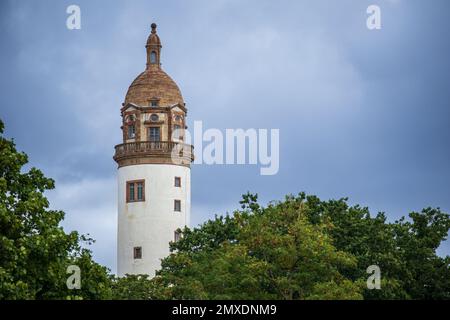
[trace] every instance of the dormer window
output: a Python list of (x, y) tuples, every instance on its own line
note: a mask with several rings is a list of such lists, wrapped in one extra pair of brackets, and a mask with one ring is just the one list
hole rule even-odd
[(173, 137), (175, 140), (179, 140), (180, 138), (180, 134), (181, 126), (176, 124), (173, 127)]
[(156, 62), (156, 52), (154, 51), (152, 51), (150, 55), (150, 62), (151, 64), (155, 64)]
[(134, 139), (136, 135), (135, 116), (133, 115), (129, 115), (126, 117), (127, 133), (127, 138), (130, 139)]
[(136, 134), (136, 129), (134, 124), (130, 125), (128, 125), (128, 139), (134, 139)]

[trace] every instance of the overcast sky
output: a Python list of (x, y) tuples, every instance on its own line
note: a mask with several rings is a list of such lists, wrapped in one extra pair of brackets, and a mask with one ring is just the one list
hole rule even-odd
[[(5, 122), (7, 137), (14, 137), (19, 149), (28, 153), (31, 164), (56, 180), (56, 190), (48, 193), (52, 207), (66, 211), (65, 228), (91, 234), (98, 241), (92, 248), (97, 261), (116, 271), (116, 164), (112, 159), (114, 148), (122, 140), (120, 110), (128, 86), (145, 67), (145, 44), (152, 22), (156, 22), (163, 47), (161, 60), (164, 69), (179, 85), (188, 109), (188, 126), (196, 120), (203, 120), (203, 128), (280, 128), (280, 169), (277, 175), (261, 176), (257, 165), (192, 165), (192, 225), (237, 208), (241, 195), (248, 191), (258, 193), (263, 203), (303, 191), (325, 199), (348, 197), (350, 203), (370, 207), (372, 214), (384, 210), (391, 221), (431, 205), (450, 213), (450, 72), (449, 1), (402, 0), (304, 1), (91, 1), (0, 1), (0, 88), (1, 92), (0, 117)], [(367, 30), (367, 7), (372, 4), (381, 6), (382, 30)], [(81, 7), (81, 30), (68, 30), (66, 7), (75, 3)], [(449, 242), (439, 249), (441, 254), (450, 254)]]

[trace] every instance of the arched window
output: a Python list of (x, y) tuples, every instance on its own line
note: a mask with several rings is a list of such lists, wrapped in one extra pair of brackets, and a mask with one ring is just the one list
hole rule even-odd
[(150, 55), (150, 63), (155, 64), (156, 62), (156, 52), (154, 51), (152, 51)]

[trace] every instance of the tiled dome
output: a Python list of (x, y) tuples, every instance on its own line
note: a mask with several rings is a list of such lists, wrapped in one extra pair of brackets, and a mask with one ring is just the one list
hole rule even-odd
[(156, 32), (156, 23), (151, 25), (152, 30), (150, 35), (147, 40), (146, 46), (147, 54), (147, 69), (139, 75), (131, 84), (126, 95), (124, 104), (132, 103), (141, 106), (148, 106), (151, 100), (158, 100), (158, 105), (162, 107), (177, 104), (184, 104), (181, 93), (177, 85), (161, 68), (160, 62), (161, 46), (160, 39)]
[(183, 99), (180, 91), (176, 83), (160, 68), (156, 69), (149, 68), (138, 76), (131, 84), (126, 95), (125, 104), (132, 103), (141, 106), (148, 106), (150, 101), (151, 100), (155, 99), (159, 100), (159, 106), (166, 106), (176, 104), (184, 104)]

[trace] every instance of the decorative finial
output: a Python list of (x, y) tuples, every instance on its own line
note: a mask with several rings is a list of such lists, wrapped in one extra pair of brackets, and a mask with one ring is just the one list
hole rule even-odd
[(152, 32), (151, 30), (152, 33), (156, 33), (156, 27), (157, 27), (156, 23), (152, 23), (151, 26)]

